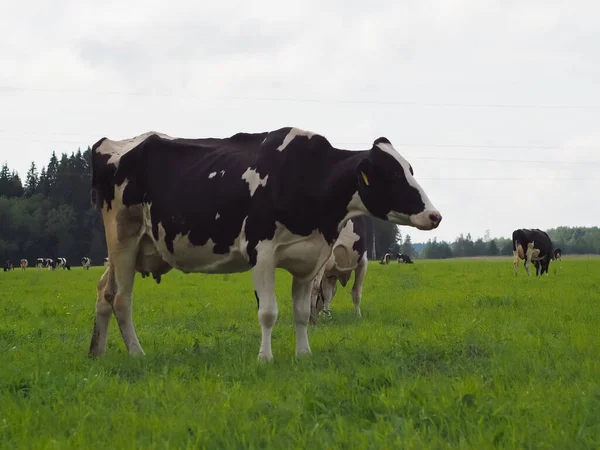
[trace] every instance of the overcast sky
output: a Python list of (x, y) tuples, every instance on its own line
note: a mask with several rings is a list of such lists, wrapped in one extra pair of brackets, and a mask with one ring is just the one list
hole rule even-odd
[(378, 136), (386, 136), (413, 165), (416, 177), (444, 217), (439, 229), (430, 233), (402, 227), (417, 242), (433, 238), (452, 240), (462, 231), (481, 237), (488, 228), (493, 236), (506, 236), (519, 227), (594, 226), (600, 223), (600, 1), (507, 0), (387, 1), (305, 1), (292, 3), (276, 1), (68, 1), (1, 2), (0, 13), (0, 159), (24, 176), (31, 162), (45, 166), (52, 151), (69, 153), (92, 144), (103, 136), (121, 140), (151, 130), (182, 137), (224, 137), (240, 131), (257, 132), (291, 125), (323, 134), (338, 148), (367, 149)]

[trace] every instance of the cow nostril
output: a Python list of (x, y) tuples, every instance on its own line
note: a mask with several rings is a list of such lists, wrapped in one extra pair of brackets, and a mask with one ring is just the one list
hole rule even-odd
[(442, 216), (438, 213), (431, 213), (429, 216), (430, 220), (435, 224), (439, 224), (441, 222), (442, 218)]

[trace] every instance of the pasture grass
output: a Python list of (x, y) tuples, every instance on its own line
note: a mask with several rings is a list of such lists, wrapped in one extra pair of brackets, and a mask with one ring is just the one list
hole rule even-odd
[(515, 279), (511, 259), (419, 261), (412, 265), (370, 263), (363, 293), (362, 321), (354, 316), (349, 287), (339, 288), (332, 304), (332, 320), (322, 320), (309, 334), (313, 357), (296, 360), (291, 301), (291, 276), (278, 270), (276, 286), (280, 313), (273, 337), (274, 363), (263, 365), (256, 362), (261, 337), (250, 273), (231, 275), (167, 274), (160, 285), (137, 274), (134, 292), (134, 323), (147, 356), (139, 359), (128, 357), (114, 318), (110, 323), (107, 355), (97, 360), (86, 357), (93, 327), (96, 284), (104, 268), (20, 272), (0, 273), (0, 445), (1, 449), (264, 448), (361, 448), (468, 448), (591, 449), (600, 447), (600, 258), (564, 258), (562, 264), (551, 264), (549, 277), (527, 278), (522, 265)]

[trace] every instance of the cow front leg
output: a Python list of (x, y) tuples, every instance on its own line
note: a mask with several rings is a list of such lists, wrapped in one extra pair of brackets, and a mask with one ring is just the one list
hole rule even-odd
[(272, 331), (278, 316), (278, 308), (274, 289), (275, 269), (273, 266), (259, 263), (252, 270), (252, 276), (255, 293), (258, 305), (258, 320), (261, 327), (262, 336), (260, 348), (258, 356), (258, 361), (271, 361), (273, 357), (271, 345)]
[(116, 292), (113, 304), (113, 312), (117, 321), (123, 340), (130, 355), (144, 355), (144, 352), (138, 339), (135, 331), (132, 319), (132, 296), (135, 274), (135, 269), (136, 249), (129, 249), (118, 254), (111, 254), (111, 259), (113, 263), (111, 267), (114, 271), (116, 286)]
[(368, 260), (366, 254), (365, 254), (358, 263), (357, 267), (355, 271), (355, 279), (353, 287), (351, 292), (356, 315), (360, 318), (361, 317), (360, 302), (361, 304), (363, 282), (365, 278), (368, 265)]
[(294, 277), (292, 284), (293, 316), (294, 314), (296, 342), (296, 356), (309, 355), (311, 352), (308, 340), (308, 325), (311, 307), (311, 299), (312, 279), (307, 281)]

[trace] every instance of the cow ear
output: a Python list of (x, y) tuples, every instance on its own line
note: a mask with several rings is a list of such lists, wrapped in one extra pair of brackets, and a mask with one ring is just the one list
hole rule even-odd
[(358, 182), (359, 186), (366, 187), (370, 186), (374, 179), (374, 168), (372, 162), (367, 158), (366, 158), (360, 162), (357, 168), (357, 174)]

